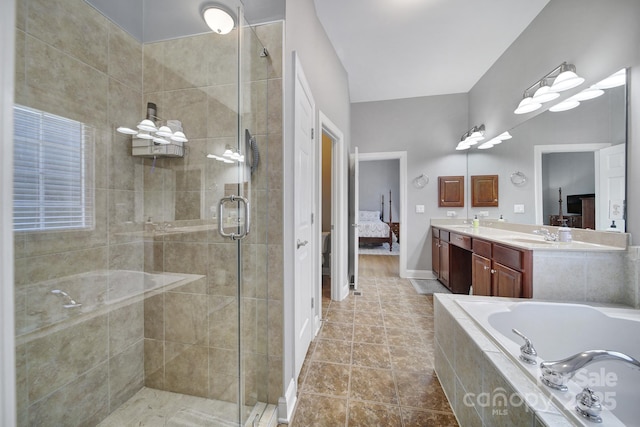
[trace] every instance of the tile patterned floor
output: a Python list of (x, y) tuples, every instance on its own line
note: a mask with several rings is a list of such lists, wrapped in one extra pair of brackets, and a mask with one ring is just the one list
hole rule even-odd
[(433, 296), (418, 295), (408, 279), (394, 277), (361, 277), (359, 289), (361, 295), (350, 294), (343, 302), (331, 301), (327, 295), (323, 298), (323, 326), (309, 348), (299, 379), (299, 399), (290, 427), (326, 426), (330, 427), (381, 426), (388, 427), (441, 426), (454, 426), (458, 425), (433, 369)]

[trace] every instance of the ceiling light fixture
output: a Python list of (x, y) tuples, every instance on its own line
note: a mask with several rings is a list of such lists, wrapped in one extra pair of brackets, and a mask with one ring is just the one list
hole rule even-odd
[(219, 4), (206, 4), (202, 10), (202, 15), (204, 20), (211, 30), (218, 34), (228, 34), (235, 26), (235, 20), (232, 13), (225, 7)]
[[(584, 82), (584, 78), (578, 76), (575, 72), (575, 65), (564, 62), (528, 88), (524, 92), (523, 97), (518, 106), (514, 111), (515, 114), (524, 114), (535, 111), (542, 107), (543, 103), (556, 99), (560, 96), (559, 92), (567, 90), (578, 86)], [(549, 86), (549, 82), (554, 82), (550, 85)]]

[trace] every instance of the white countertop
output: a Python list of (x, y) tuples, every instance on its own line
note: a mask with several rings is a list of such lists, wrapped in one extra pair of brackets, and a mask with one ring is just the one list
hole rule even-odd
[[(447, 223), (447, 220), (432, 220), (431, 225), (441, 229), (474, 238), (478, 238), (526, 250), (543, 251), (565, 251), (594, 252), (625, 251), (627, 247), (616, 246), (575, 240), (571, 242), (546, 241), (542, 235), (520, 231), (510, 230), (508, 225), (500, 224), (501, 228), (498, 228), (482, 225), (476, 228), (472, 227), (473, 224)], [(551, 233), (556, 232), (557, 227), (545, 226), (536, 226), (531, 229), (547, 228)]]

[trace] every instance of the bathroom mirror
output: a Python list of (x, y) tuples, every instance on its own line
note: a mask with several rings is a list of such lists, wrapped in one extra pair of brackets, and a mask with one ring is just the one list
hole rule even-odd
[[(598, 194), (603, 192), (604, 172), (599, 164), (608, 158), (607, 149), (613, 146), (624, 154), (626, 150), (626, 85), (608, 89), (600, 97), (582, 102), (576, 109), (560, 112), (544, 112), (510, 130), (513, 138), (486, 150), (472, 149), (467, 152), (467, 178), (476, 175), (499, 174), (499, 207), (481, 208), (489, 214), (489, 218), (499, 218), (501, 214), (507, 221), (528, 224), (549, 224), (549, 216), (559, 212), (558, 191), (561, 186), (564, 197), (563, 213), (567, 214), (566, 196), (585, 194), (595, 194), (598, 201)], [(607, 230), (614, 219), (618, 230), (624, 231), (624, 222), (613, 206), (607, 206), (609, 196), (606, 203), (596, 203), (596, 230)], [(612, 204), (618, 205), (624, 201), (624, 162), (622, 158), (622, 177), (617, 178), (622, 184), (622, 196), (615, 196)], [(467, 213), (470, 218), (480, 213), (480, 209), (470, 207)], [(516, 184), (512, 179), (513, 175), (519, 177)], [(605, 198), (601, 196), (600, 201), (604, 202)]]

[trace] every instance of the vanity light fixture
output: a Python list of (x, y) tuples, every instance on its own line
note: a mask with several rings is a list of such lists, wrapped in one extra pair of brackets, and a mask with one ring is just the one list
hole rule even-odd
[(584, 101), (596, 98), (604, 94), (604, 92), (602, 89), (598, 88), (594, 85), (586, 89), (571, 97), (573, 99), (577, 101)]
[(558, 112), (567, 111), (577, 107), (580, 105), (580, 102), (576, 99), (573, 97), (571, 97), (549, 108), (549, 111), (554, 112)]
[(610, 76), (602, 80), (594, 85), (595, 88), (602, 89), (608, 89), (624, 85), (626, 82), (626, 69), (623, 68)]
[(588, 88), (553, 106), (548, 110), (552, 112), (557, 112), (566, 111), (578, 107), (582, 101), (586, 101), (600, 96), (604, 94), (604, 89), (614, 88), (615, 87), (620, 86), (626, 83), (626, 69), (622, 69)]
[(219, 4), (214, 3), (204, 4), (202, 11), (202, 16), (209, 28), (217, 34), (228, 34), (235, 26), (235, 20), (232, 13), (225, 7)]
[(576, 67), (572, 64), (568, 64), (565, 62), (558, 67), (552, 73), (559, 69), (559, 73), (555, 79), (553, 85), (551, 86), (551, 90), (559, 92), (571, 89), (576, 87), (582, 84), (585, 80), (584, 78), (580, 77), (576, 74)]
[(146, 118), (140, 121), (135, 129), (123, 126), (119, 126), (116, 130), (120, 133), (133, 136), (137, 138), (151, 140), (155, 143), (161, 145), (167, 145), (173, 142), (183, 143), (188, 141), (183, 131), (181, 122), (177, 120), (167, 120), (165, 124), (159, 127), (157, 125), (161, 120), (157, 115), (157, 108), (155, 103), (149, 102), (147, 105), (147, 114)]
[(484, 140), (485, 127), (483, 123), (482, 125), (472, 127), (471, 129), (463, 134), (460, 141), (457, 146), (455, 150), (464, 150), (469, 149), (472, 145), (476, 145), (479, 141)]
[(230, 164), (235, 162), (242, 163), (245, 161), (245, 156), (238, 151), (231, 150), (231, 146), (227, 145), (223, 154), (219, 156), (212, 154), (207, 154), (206, 158), (214, 159), (226, 163)]
[(542, 107), (542, 104), (554, 100), (560, 96), (559, 92), (567, 90), (578, 86), (584, 82), (584, 78), (578, 76), (574, 65), (564, 62), (528, 88), (524, 92), (523, 97), (518, 106), (514, 111), (515, 114), (524, 114), (535, 111)]

